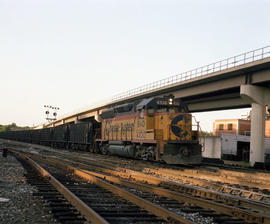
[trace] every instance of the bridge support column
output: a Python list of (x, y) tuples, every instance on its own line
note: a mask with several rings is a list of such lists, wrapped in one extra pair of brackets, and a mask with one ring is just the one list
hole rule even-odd
[(250, 150), (250, 161), (252, 166), (257, 162), (263, 163), (264, 161), (264, 148), (265, 128), (265, 106), (260, 104), (254, 103), (252, 103), (251, 124), (251, 129)]
[(265, 127), (265, 117), (266, 113), (265, 109), (265, 105), (270, 105), (270, 91), (268, 88), (251, 85), (241, 85), (240, 92), (241, 96), (246, 102), (250, 103), (252, 107), (251, 118), (251, 128), (250, 151), (250, 162), (252, 166), (257, 162), (262, 163), (264, 162), (264, 149)]

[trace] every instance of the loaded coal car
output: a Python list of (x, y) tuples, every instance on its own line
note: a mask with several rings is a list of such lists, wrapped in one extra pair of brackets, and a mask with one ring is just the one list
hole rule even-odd
[(16, 134), (15, 137), (16, 135), (15, 140), (18, 141), (27, 142), (29, 134), (27, 132), (20, 130), (21, 131), (16, 131)]
[(0, 138), (3, 139), (15, 140), (15, 135), (10, 132), (12, 131), (8, 131), (4, 132), (0, 132)]
[(41, 130), (39, 129), (35, 130), (31, 130), (32, 134), (32, 139), (31, 143), (36, 144), (40, 144), (40, 136)]
[(78, 123), (71, 123), (69, 126), (69, 135), (68, 148), (76, 150), (91, 151), (93, 151), (94, 145), (94, 139), (95, 135), (94, 132), (94, 126), (93, 122), (82, 122)]
[(62, 125), (51, 128), (51, 140), (50, 138), (51, 147), (60, 148), (66, 148), (69, 138), (69, 129), (68, 124), (63, 124), (65, 125)]
[(20, 130), (22, 140), (20, 140), (28, 143), (32, 143), (32, 137), (33, 139), (32, 133), (33, 135), (34, 130), (22, 130), (21, 132)]
[(182, 100), (171, 97), (166, 97), (162, 98), (153, 98), (145, 99), (135, 103), (131, 103), (118, 106), (104, 110), (101, 115), (102, 121), (101, 138), (96, 140), (98, 144), (99, 150), (103, 153), (141, 159), (148, 160), (164, 161), (169, 164), (196, 164), (200, 163), (202, 158), (201, 153), (201, 146), (198, 139), (198, 125), (195, 131), (192, 130), (192, 116), (188, 111), (188, 107)]
[(52, 138), (52, 128), (46, 128), (38, 130), (40, 131), (40, 144), (46, 146), (51, 146)]
[(16, 141), (20, 141), (25, 142), (29, 141), (29, 137), (30, 133), (25, 132), (27, 131), (20, 130), (18, 131), (13, 131), (1, 132), (0, 134), (0, 138), (12, 140)]

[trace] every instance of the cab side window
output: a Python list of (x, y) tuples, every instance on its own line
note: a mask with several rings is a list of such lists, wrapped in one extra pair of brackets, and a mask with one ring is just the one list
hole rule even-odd
[(149, 110), (148, 108), (148, 115), (149, 117), (153, 117), (154, 115), (154, 109), (150, 108)]

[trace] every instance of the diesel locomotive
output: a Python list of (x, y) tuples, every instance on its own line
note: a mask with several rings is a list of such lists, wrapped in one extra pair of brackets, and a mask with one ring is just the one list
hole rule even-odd
[(111, 154), (148, 160), (162, 160), (169, 164), (189, 164), (200, 163), (201, 159), (201, 147), (198, 141), (198, 130), (192, 131), (192, 116), (188, 111), (187, 105), (179, 99), (175, 100), (171, 97), (169, 98), (151, 98), (142, 100), (138, 104), (134, 103), (125, 104), (108, 109), (102, 112), (101, 138), (96, 140), (102, 152)]
[(103, 110), (100, 116), (100, 123), (93, 119), (92, 121), (76, 123), (70, 123), (50, 128), (46, 128), (37, 130), (30, 130), (6, 132), (0, 133), (0, 138), (8, 139), (38, 144), (46, 145), (52, 147), (89, 151), (93, 152), (154, 161), (163, 161), (169, 164), (198, 164), (202, 161), (201, 149), (201, 145), (199, 144), (198, 125), (195, 125), (195, 131), (192, 125), (192, 115), (189, 113), (187, 105), (180, 99), (175, 99), (170, 96), (168, 97), (160, 97), (150, 98), (109, 108)]

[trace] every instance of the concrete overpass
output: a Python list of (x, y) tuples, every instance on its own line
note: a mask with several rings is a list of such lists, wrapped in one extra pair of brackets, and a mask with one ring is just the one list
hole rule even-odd
[(252, 107), (253, 111), (251, 125), (252, 125), (251, 136), (251, 151), (250, 158), (252, 165), (256, 162), (263, 162), (263, 149), (265, 105), (270, 105), (270, 46), (269, 46), (242, 54), (180, 74), (142, 86), (138, 88), (125, 92), (114, 97), (106, 103), (92, 107), (64, 117), (51, 124), (53, 126), (80, 120), (98, 119), (99, 114), (104, 108), (140, 99), (157, 96), (172, 94), (177, 98), (183, 99), (188, 105), (191, 112), (198, 112), (239, 108)]

